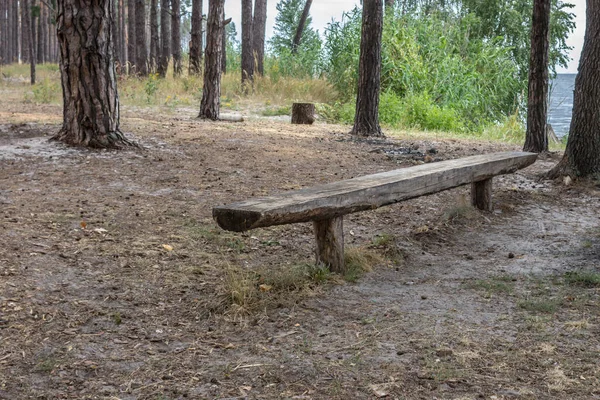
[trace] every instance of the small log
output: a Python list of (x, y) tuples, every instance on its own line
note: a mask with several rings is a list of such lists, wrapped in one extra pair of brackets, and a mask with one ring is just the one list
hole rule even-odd
[(330, 271), (343, 274), (345, 272), (344, 251), (343, 224), (343, 217), (334, 217), (336, 218), (317, 220), (313, 221), (316, 243), (316, 260), (317, 264), (322, 264), (328, 266)]
[(310, 103), (293, 103), (292, 108), (292, 121), (291, 119), (292, 124), (312, 124), (315, 120), (315, 108), (314, 104)]
[(493, 207), (492, 200), (492, 177), (481, 181), (473, 182), (471, 188), (471, 201), (472, 205), (482, 210), (488, 211), (492, 211)]

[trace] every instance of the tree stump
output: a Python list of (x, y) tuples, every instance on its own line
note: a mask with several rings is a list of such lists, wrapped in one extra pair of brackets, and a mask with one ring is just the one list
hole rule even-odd
[(310, 103), (293, 103), (292, 108), (292, 121), (291, 119), (292, 124), (312, 124), (315, 120), (314, 113), (315, 115), (315, 108), (314, 104)]

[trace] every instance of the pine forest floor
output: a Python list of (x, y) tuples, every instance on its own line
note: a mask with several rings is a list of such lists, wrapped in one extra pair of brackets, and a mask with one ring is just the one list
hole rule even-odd
[(484, 399), (600, 399), (600, 278), (600, 189), (592, 184), (539, 181), (538, 176), (557, 162), (559, 154), (544, 156), (528, 169), (494, 179), (494, 212), (479, 212), (467, 206), (468, 186), (345, 217), (346, 247), (368, 272), (344, 279), (313, 268), (313, 230), (310, 224), (286, 225), (236, 234), (220, 230), (210, 216), (214, 205), (412, 165), (430, 157), (433, 161), (518, 148), (512, 145), (480, 141), (437, 138), (431, 134), (398, 132), (384, 140), (352, 141), (348, 127), (331, 125), (295, 126), (283, 119), (251, 118), (242, 123), (198, 121), (194, 109), (169, 110), (122, 107), (122, 129), (144, 149), (117, 152), (71, 149), (47, 139), (60, 128), (61, 106), (24, 103), (18, 91), (0, 86), (0, 399)]

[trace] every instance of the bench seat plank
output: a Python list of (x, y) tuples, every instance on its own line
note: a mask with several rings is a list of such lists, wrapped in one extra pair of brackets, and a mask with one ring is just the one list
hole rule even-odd
[(213, 210), (213, 217), (220, 227), (226, 230), (239, 232), (261, 227), (328, 219), (359, 211), (373, 209), (386, 205), (476, 182), (487, 180), (496, 175), (511, 173), (535, 162), (537, 154), (524, 152), (503, 152), (499, 153), (479, 155), (404, 168), (316, 186), (308, 188), (216, 207)]

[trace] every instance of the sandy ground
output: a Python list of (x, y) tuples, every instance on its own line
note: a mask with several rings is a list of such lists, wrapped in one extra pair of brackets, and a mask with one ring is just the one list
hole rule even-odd
[(600, 350), (598, 268), (600, 191), (593, 183), (569, 185), (538, 180), (537, 176), (558, 161), (558, 155), (544, 157), (525, 170), (494, 179), (494, 212), (479, 212), (467, 206), (468, 188), (460, 188), (367, 212), (350, 215), (345, 220), (346, 247), (373, 259), (372, 268), (353, 283), (329, 274), (322, 280), (286, 276), (313, 261), (313, 238), (310, 224), (296, 224), (235, 234), (221, 231), (210, 218), (214, 205), (421, 163), (428, 153), (435, 161), (516, 148), (496, 143), (427, 138), (401, 133), (384, 141), (353, 141), (344, 127), (321, 124), (302, 128), (281, 120), (252, 118), (242, 123), (212, 123), (195, 120), (193, 110), (123, 109), (122, 128), (144, 149), (118, 152), (78, 150), (48, 141), (61, 122), (60, 106), (24, 104), (14, 92), (0, 88), (0, 297), (0, 399), (370, 399), (600, 399), (598, 355)]

